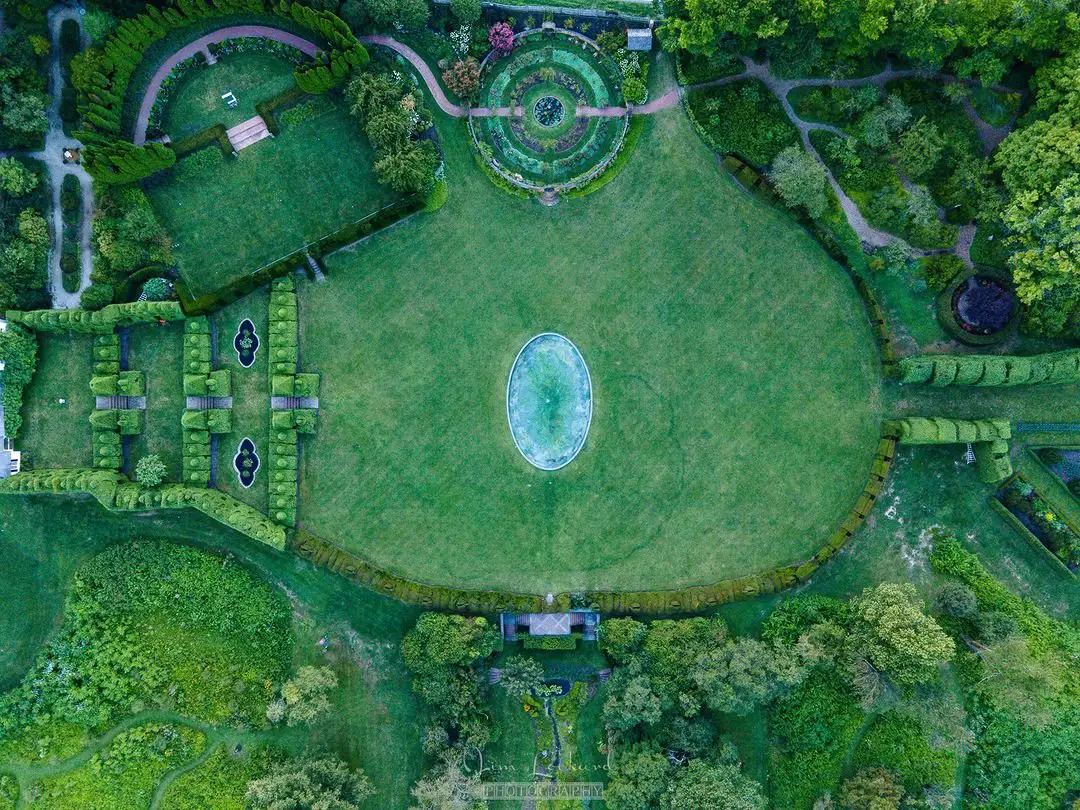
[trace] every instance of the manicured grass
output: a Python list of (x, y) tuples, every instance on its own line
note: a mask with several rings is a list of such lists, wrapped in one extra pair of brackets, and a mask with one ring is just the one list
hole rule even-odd
[(183, 391), (183, 322), (161, 325), (140, 325), (129, 328), (128, 369), (141, 371), (145, 374), (147, 395), (144, 433), (130, 438), (131, 476), (139, 459), (148, 454), (158, 454), (168, 467), (167, 481), (180, 481), (182, 470), (182, 434), (181, 419), (187, 404)]
[(151, 200), (173, 238), (181, 274), (195, 296), (208, 293), (394, 201), (399, 196), (375, 182), (372, 150), (355, 120), (349, 114), (341, 99), (323, 114), (293, 126), (284, 126), (281, 134), (250, 146), (209, 174), (179, 180), (171, 171), (147, 185)]
[[(218, 435), (218, 463), (216, 488), (264, 512), (267, 508), (267, 491), (269, 452), (270, 400), (267, 366), (269, 340), (267, 326), (269, 297), (265, 288), (222, 309), (212, 316), (216, 325), (218, 345), (217, 368), (231, 370), (233, 383), (233, 433)], [(233, 459), (244, 437), (252, 438), (261, 461), (261, 466), (251, 487), (246, 489), (240, 484), (233, 465)], [(260, 341), (253, 366), (245, 369), (239, 362), (232, 344), (239, 325), (245, 319), (251, 319)]]
[[(219, 123), (229, 128), (256, 116), (255, 105), (293, 86), (295, 82), (292, 63), (278, 56), (264, 53), (243, 53), (224, 56), (214, 65), (197, 68), (186, 74), (181, 85), (173, 91), (169, 104), (162, 118), (162, 128), (174, 142)], [(238, 102), (236, 107), (229, 108), (220, 96), (232, 91)]]
[(23, 464), (29, 469), (88, 467), (93, 463), (92, 431), (88, 417), (95, 407), (95, 399), (89, 388), (92, 369), (92, 339), (85, 335), (40, 333), (37, 369), (31, 382), (23, 391), (23, 423), (16, 440), (16, 447), (23, 452)]
[[(453, 195), (437, 216), (416, 218), (328, 261), (328, 283), (300, 285), (306, 326), (301, 348), (302, 366), (322, 374), (319, 435), (304, 446), (301, 521), (305, 528), (394, 570), (430, 582), (548, 591), (586, 587), (647, 588), (716, 581), (809, 557), (845, 517), (866, 480), (879, 427), (878, 372), (864, 312), (849, 279), (787, 215), (752, 199), (733, 184), (676, 110), (654, 117), (625, 171), (600, 193), (547, 210), (507, 197), (474, 168), (461, 125), (442, 125)], [(524, 341), (547, 329), (567, 335), (580, 348), (592, 376), (595, 411), (583, 454), (561, 472), (544, 474), (528, 465), (513, 446), (505, 415), (506, 376)]]

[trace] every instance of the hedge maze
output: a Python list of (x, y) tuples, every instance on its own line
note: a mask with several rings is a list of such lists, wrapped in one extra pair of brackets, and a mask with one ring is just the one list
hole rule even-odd
[(1073, 349), (1052, 353), (1030, 356), (986, 355), (920, 355), (902, 359), (899, 364), (901, 384), (927, 384), (941, 387), (953, 385), (971, 385), (987, 387), (1045, 384), (1066, 384), (1080, 382), (1080, 350)]

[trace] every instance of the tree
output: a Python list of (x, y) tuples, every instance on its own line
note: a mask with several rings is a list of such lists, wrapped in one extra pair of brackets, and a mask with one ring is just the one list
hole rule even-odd
[(451, 0), (451, 10), (456, 19), (463, 25), (469, 25), (479, 20), (482, 12), (481, 4), (481, 0)]
[(477, 810), (485, 805), (475, 798), (480, 785), (479, 776), (465, 774), (455, 760), (437, 766), (416, 783), (410, 792), (416, 801), (411, 810)]
[(0, 93), (0, 122), (5, 127), (24, 136), (36, 137), (44, 134), (48, 128), (45, 96), (35, 92), (18, 92), (9, 85), (5, 85)]
[(647, 97), (647, 87), (640, 77), (634, 76), (627, 76), (624, 81), (622, 90), (624, 99), (628, 104), (640, 104), (644, 103)]
[(649, 678), (645, 676), (631, 676), (623, 670), (614, 673), (608, 684), (609, 695), (604, 704), (604, 719), (606, 724), (616, 730), (627, 731), (639, 725), (651, 725), (659, 722), (662, 716), (661, 699), (653, 689)]
[(376, 162), (374, 168), (379, 181), (396, 191), (407, 193), (419, 192), (428, 187), (433, 179), (437, 159), (431, 143), (417, 144), (410, 141), (400, 149), (386, 154)]
[(34, 209), (28, 208), (21, 211), (17, 219), (17, 226), (20, 236), (32, 245), (47, 246), (49, 239), (49, 229), (44, 217)]
[(977, 599), (973, 591), (967, 585), (955, 580), (948, 580), (935, 595), (934, 603), (935, 609), (942, 613), (959, 618), (973, 618), (978, 612), (978, 606)]
[(845, 810), (898, 810), (904, 795), (904, 789), (892, 772), (879, 768), (872, 768), (860, 772), (843, 783), (840, 795), (841, 807)]
[(143, 286), (143, 293), (148, 301), (163, 301), (169, 299), (170, 288), (166, 279), (158, 277), (147, 280)]
[(117, 19), (104, 8), (89, 8), (82, 18), (83, 28), (92, 45), (101, 44), (117, 25)]
[(472, 97), (479, 87), (480, 69), (476, 59), (469, 57), (463, 60), (456, 60), (443, 74), (443, 79), (448, 88), (460, 98), (464, 99)]
[(518, 655), (514, 655), (506, 659), (502, 666), (499, 683), (506, 690), (509, 695), (521, 698), (528, 694), (541, 685), (544, 677), (544, 668), (536, 659)]
[(827, 207), (826, 186), (826, 174), (824, 168), (807, 152), (796, 146), (790, 146), (781, 151), (774, 160), (768, 176), (787, 205), (792, 208), (803, 206), (812, 218), (819, 218), (824, 214)]
[(285, 682), (280, 691), (280, 699), (271, 703), (267, 715), (271, 722), (279, 722), (284, 718), (289, 726), (310, 724), (328, 714), (332, 708), (328, 695), (338, 684), (337, 675), (328, 667), (303, 666), (299, 669), (295, 677)]
[(266, 775), (249, 783), (246, 794), (246, 807), (250, 810), (281, 810), (285, 808), (320, 808), (324, 810), (359, 810), (361, 803), (375, 793), (373, 786), (362, 770), (351, 772), (345, 763), (333, 757), (324, 756), (283, 763), (271, 768)]
[(508, 54), (513, 50), (514, 44), (514, 38), (512, 29), (504, 22), (497, 22), (489, 28), (488, 35), (489, 43), (497, 56), (504, 56)]
[(399, 26), (406, 29), (417, 29), (423, 27), (426, 23), (430, 12), (427, 0), (362, 0), (365, 12), (376, 25), (382, 27)]
[(163, 482), (168, 472), (165, 462), (156, 454), (148, 454), (138, 461), (136, 467), (136, 481), (141, 485), (147, 487), (157, 487)]
[(619, 750), (613, 760), (608, 783), (605, 787), (604, 803), (608, 810), (645, 810), (655, 807), (671, 776), (672, 767), (666, 756), (653, 745), (641, 743), (635, 743), (627, 748)]
[(676, 770), (674, 779), (667, 789), (661, 803), (664, 810), (766, 810), (767, 805), (759, 783), (742, 773), (736, 764), (730, 763), (713, 764), (701, 759), (696, 759)]
[(8, 283), (16, 292), (43, 287), (47, 281), (46, 260), (47, 252), (45, 246), (32, 243), (24, 239), (19, 238), (11, 241), (0, 250), (0, 278)]
[(856, 676), (869, 671), (879, 673), (901, 687), (930, 682), (937, 674), (938, 666), (952, 658), (956, 646), (934, 620), (923, 613), (920, 597), (913, 584), (883, 583), (865, 590), (852, 600), (852, 621), (847, 642), (847, 650), (852, 660)]
[(694, 668), (694, 678), (705, 702), (713, 711), (747, 714), (759, 705), (787, 692), (805, 678), (807, 670), (792, 648), (763, 642), (750, 638), (741, 638), (707, 653)]
[(900, 132), (909, 124), (911, 117), (911, 110), (900, 97), (893, 95), (888, 95), (882, 104), (868, 111), (862, 118), (860, 122), (860, 130), (864, 141), (870, 146), (877, 149), (884, 150), (890, 146), (896, 133)]
[(927, 121), (924, 117), (902, 133), (894, 150), (894, 156), (900, 169), (912, 180), (921, 181), (931, 175), (942, 155), (944, 147), (944, 139), (936, 124)]
[(1052, 658), (1036, 659), (1031, 655), (1026, 639), (1018, 635), (1011, 635), (982, 650), (984, 675), (980, 682), (980, 691), (989, 696), (999, 705), (1009, 707), (1015, 715), (1029, 725), (1040, 728), (1052, 723), (1055, 718), (1053, 697), (1061, 692), (1064, 684), (1061, 664)]
[(641, 645), (645, 638), (648, 629), (648, 625), (631, 618), (612, 618), (604, 621), (600, 624), (598, 644), (602, 652), (617, 663), (626, 663), (634, 657), (639, 654)]
[(37, 174), (13, 157), (0, 158), (0, 191), (15, 197), (25, 196), (35, 189), (39, 182)]
[(400, 150), (412, 134), (414, 126), (407, 110), (398, 105), (378, 109), (368, 118), (364, 128), (372, 145), (377, 151)]

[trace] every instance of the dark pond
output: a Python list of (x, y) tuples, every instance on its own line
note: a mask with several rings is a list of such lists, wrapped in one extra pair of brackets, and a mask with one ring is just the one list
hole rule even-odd
[(245, 488), (250, 488), (254, 482), (256, 473), (260, 465), (260, 460), (257, 454), (254, 442), (246, 436), (240, 443), (233, 462), (240, 484)]
[(568, 694), (571, 690), (572, 685), (570, 681), (566, 679), (550, 679), (543, 682), (542, 686), (551, 690), (549, 697), (562, 697)]
[(953, 294), (952, 304), (954, 316), (959, 324), (965, 331), (979, 335), (989, 335), (1004, 329), (1010, 321), (1015, 311), (1017, 304), (1015, 296), (1006, 283), (990, 276), (974, 275), (961, 284)]
[(253, 323), (248, 319), (244, 319), (239, 326), (234, 341), (234, 348), (237, 354), (238, 360), (243, 367), (248, 368), (254, 363), (256, 354), (260, 343)]

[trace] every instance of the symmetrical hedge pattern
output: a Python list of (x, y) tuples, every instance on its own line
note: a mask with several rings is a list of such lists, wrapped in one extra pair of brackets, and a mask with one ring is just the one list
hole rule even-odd
[(120, 344), (119, 335), (114, 332), (95, 336), (93, 343), (93, 377), (116, 375), (120, 373)]
[[(186, 320), (183, 347), (183, 362), (184, 366), (183, 387), (185, 396), (221, 398), (232, 396), (232, 379), (230, 369), (213, 370), (211, 339), (209, 323), (204, 316)], [(211, 435), (232, 432), (232, 411), (223, 408), (187, 409), (182, 416), (183, 482), (191, 486), (209, 486), (211, 475)]]
[(900, 383), (927, 384), (942, 387), (952, 385), (973, 385), (987, 387), (1044, 384), (1066, 384), (1080, 382), (1080, 348), (1058, 352), (1029, 356), (983, 355), (921, 355), (905, 358), (900, 361)]
[(77, 310), (52, 310), (8, 311), (7, 318), (10, 322), (19, 324), (36, 331), (63, 332), (69, 331), (105, 334), (113, 332), (116, 327), (163, 321), (182, 321), (185, 316), (178, 302), (162, 302), (144, 301), (121, 304), (110, 304), (97, 311)]
[(938, 417), (910, 417), (905, 419), (886, 421), (883, 426), (883, 434), (896, 437), (899, 443), (910, 444), (935, 444), (972, 443), (1011, 439), (1011, 429), (1009, 421), (1004, 419), (961, 420)]
[(286, 540), (285, 529), (271, 521), (256, 510), (217, 490), (172, 484), (150, 489), (131, 482), (117, 472), (97, 469), (62, 469), (54, 470), (28, 471), (0, 480), (0, 493), (7, 494), (91, 494), (106, 508), (116, 511), (141, 511), (163, 509), (193, 508), (249, 537), (278, 549), (284, 549)]

